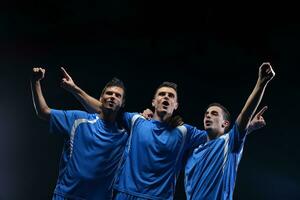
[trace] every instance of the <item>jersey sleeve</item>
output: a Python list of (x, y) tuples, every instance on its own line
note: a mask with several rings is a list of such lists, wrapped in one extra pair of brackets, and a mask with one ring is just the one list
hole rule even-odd
[(79, 118), (80, 112), (78, 111), (67, 111), (61, 110), (51, 109), (50, 116), (49, 127), (49, 131), (52, 133), (58, 133), (63, 134), (70, 135), (71, 130), (75, 120)]
[(125, 128), (130, 131), (131, 129), (133, 118), (135, 116), (141, 116), (137, 113), (133, 113), (125, 112), (123, 116), (123, 120)]
[(208, 139), (206, 131), (197, 129), (196, 127), (185, 124), (184, 126), (187, 128), (187, 134), (189, 141), (189, 146), (193, 149), (197, 147), (202, 144), (206, 143)]
[(234, 124), (234, 125), (230, 131), (229, 134), (229, 146), (232, 152), (240, 152), (244, 144), (244, 143), (246, 136), (246, 131), (244, 131), (240, 132), (237, 124)]

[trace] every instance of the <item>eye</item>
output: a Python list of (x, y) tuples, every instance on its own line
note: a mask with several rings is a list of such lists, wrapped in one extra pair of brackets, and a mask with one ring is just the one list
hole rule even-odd
[(218, 112), (214, 111), (213, 110), (212, 115), (217, 116), (218, 116)]
[(110, 91), (107, 91), (106, 93), (107, 95), (111, 95), (114, 94)]
[(173, 93), (169, 93), (169, 97), (172, 98), (176, 97), (175, 96)]
[(117, 93), (116, 92), (116, 97), (121, 98), (121, 94)]
[(165, 96), (165, 92), (161, 92), (157, 95), (161, 96)]

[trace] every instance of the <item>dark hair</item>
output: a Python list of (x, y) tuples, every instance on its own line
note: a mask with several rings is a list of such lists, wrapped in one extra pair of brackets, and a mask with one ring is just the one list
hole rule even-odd
[(123, 97), (123, 102), (125, 101), (126, 91), (126, 89), (124, 85), (123, 81), (122, 81), (119, 79), (115, 77), (113, 77), (113, 79), (108, 82), (107, 83), (103, 89), (101, 93), (101, 95), (102, 97), (108, 87), (113, 87), (113, 86), (122, 88), (124, 90)]
[(156, 91), (161, 88), (164, 87), (168, 87), (173, 88), (177, 93), (177, 84), (172, 82), (164, 81), (166, 82), (164, 82), (158, 86), (158, 89), (157, 87)]
[[(231, 119), (230, 112), (227, 110), (228, 109), (219, 103), (212, 103), (208, 105), (206, 109), (206, 110), (211, 107), (214, 106), (218, 107), (222, 109), (223, 117), (225, 120), (229, 121), (229, 123), (231, 123)], [(227, 127), (226, 127), (225, 131), (228, 131), (229, 130), (229, 126)]]
[(157, 88), (154, 94), (154, 96), (155, 96), (158, 90), (163, 87), (168, 87), (174, 89), (177, 95), (177, 102), (178, 100), (178, 95), (177, 88), (177, 84), (172, 82), (164, 81), (166, 82), (161, 83)]

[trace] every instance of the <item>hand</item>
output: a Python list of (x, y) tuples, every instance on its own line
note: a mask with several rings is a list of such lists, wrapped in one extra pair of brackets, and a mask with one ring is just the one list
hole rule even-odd
[(261, 128), (265, 126), (266, 124), (266, 123), (262, 115), (266, 111), (268, 107), (266, 106), (264, 106), (254, 117), (251, 121), (248, 127), (248, 132), (252, 132)]
[(259, 80), (263, 83), (267, 84), (268, 82), (274, 78), (275, 74), (274, 70), (273, 70), (271, 65), (269, 64), (271, 63), (266, 62), (262, 64), (259, 69)]
[(153, 118), (153, 113), (150, 109), (146, 109), (142, 112), (144, 113), (140, 113), (142, 116), (149, 120)]
[(166, 121), (169, 126), (173, 128), (177, 128), (175, 127), (180, 126), (184, 124), (182, 117), (178, 115), (174, 116), (172, 116)]
[(61, 70), (63, 74), (63, 77), (61, 83), (61, 87), (65, 89), (70, 92), (74, 91), (74, 90), (76, 87), (76, 85), (69, 74), (66, 71), (62, 66), (61, 69)]
[(39, 81), (43, 79), (45, 75), (45, 69), (41, 68), (33, 68), (32, 71), (32, 80), (35, 81)]

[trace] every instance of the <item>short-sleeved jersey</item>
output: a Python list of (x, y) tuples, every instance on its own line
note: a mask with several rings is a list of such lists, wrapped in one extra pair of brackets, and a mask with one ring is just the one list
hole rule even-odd
[(97, 114), (91, 114), (80, 111), (64, 111), (51, 109), (50, 126), (50, 132), (63, 134), (67, 136), (64, 146), (59, 168), (59, 175), (54, 193), (69, 199), (86, 199), (90, 200), (99, 199), (112, 199), (112, 188), (116, 173), (123, 155), (125, 146), (127, 141), (128, 135), (124, 130), (119, 130), (116, 124), (103, 120), (99, 119)]
[(233, 198), (233, 194), (237, 170), (242, 154), (246, 133), (239, 133), (236, 123), (233, 128), (227, 133), (196, 148), (188, 160), (185, 169), (185, 187), (186, 195), (188, 200), (197, 200), (201, 199), (214, 200), (225, 200)]
[(131, 131), (126, 148), (124, 158), (125, 158), (120, 169), (120, 174), (117, 179), (115, 186), (115, 190), (137, 197), (149, 199), (173, 199), (176, 181), (181, 165), (182, 158), (185, 151), (194, 145), (196, 146), (207, 141), (207, 135), (205, 131), (201, 131), (189, 125), (185, 125), (174, 128), (169, 127), (167, 124), (154, 120), (147, 120), (135, 113), (125, 113), (124, 120)]

